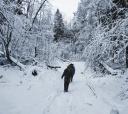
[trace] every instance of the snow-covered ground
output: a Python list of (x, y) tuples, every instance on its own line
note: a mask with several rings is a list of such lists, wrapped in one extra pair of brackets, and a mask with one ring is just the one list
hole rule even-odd
[(20, 71), (18, 67), (9, 67), (9, 68), (0, 66), (0, 114), (128, 114), (128, 74), (128, 70), (124, 75), (120, 76), (114, 76), (108, 75), (104, 77), (100, 77), (94, 78), (92, 77), (96, 74), (91, 73), (88, 69), (84, 74), (84, 63), (80, 62), (74, 62), (74, 64), (76, 68), (76, 74), (75, 74), (73, 82), (69, 84), (69, 92), (64, 93), (63, 90), (63, 81), (61, 78), (61, 76), (68, 63), (62, 63), (60, 64), (61, 68), (56, 71), (44, 68), (35, 67), (38, 71), (38, 76), (34, 77), (31, 73), (34, 68), (32, 67), (26, 69), (26, 71)]

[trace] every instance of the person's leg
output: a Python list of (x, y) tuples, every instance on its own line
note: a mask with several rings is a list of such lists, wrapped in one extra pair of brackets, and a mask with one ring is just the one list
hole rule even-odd
[(72, 82), (73, 78), (73, 74), (70, 79), (70, 82)]
[(67, 90), (67, 83), (68, 82), (64, 81), (64, 92), (68, 91)]
[(72, 82), (73, 80), (73, 74), (72, 76)]
[(68, 92), (69, 82), (66, 82), (66, 92)]

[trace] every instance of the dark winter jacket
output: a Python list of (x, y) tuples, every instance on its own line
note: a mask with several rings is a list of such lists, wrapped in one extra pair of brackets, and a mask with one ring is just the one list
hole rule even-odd
[(75, 73), (75, 66), (74, 68), (73, 64), (70, 65), (70, 69), (72, 73), (73, 76)]
[(63, 74), (61, 78), (65, 77), (64, 78), (65, 83), (66, 82), (70, 82), (70, 79), (72, 75), (72, 71), (71, 73), (70, 69), (65, 69)]

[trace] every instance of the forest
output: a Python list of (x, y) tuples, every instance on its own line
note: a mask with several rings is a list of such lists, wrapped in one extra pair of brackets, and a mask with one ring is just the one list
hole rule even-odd
[(127, 44), (128, 40), (127, 39), (128, 33), (127, 29), (128, 23), (128, 12), (127, 14), (128, 9), (127, 0), (91, 0), (93, 1), (85, 0), (81, 0), (78, 6), (77, 12), (74, 13), (74, 17), (69, 23), (64, 20), (62, 15), (58, 8), (53, 15), (53, 7), (50, 3), (50, 1), (44, 0), (40, 1), (36, 0), (2, 0), (0, 4), (0, 39), (1, 59), (1, 64), (5, 64), (9, 63), (12, 64), (15, 62), (10, 58), (13, 57), (18, 61), (22, 63), (27, 65), (34, 64), (44, 64), (47, 66), (55, 64), (58, 59), (65, 59), (73, 61), (82, 61), (86, 62), (87, 66), (92, 68), (95, 72), (99, 72), (106, 73), (106, 68), (104, 68), (104, 64), (109, 66), (113, 69), (125, 69), (128, 65), (127, 59), (128, 53), (127, 55), (128, 49)]
[[(64, 15), (59, 8), (57, 8), (52, 4), (52, 0), (1, 0), (0, 3), (0, 94), (0, 114), (128, 114), (128, 37), (128, 0), (80, 0), (78, 4), (77, 11), (73, 12), (73, 17), (70, 21), (66, 19)], [(69, 65), (70, 64), (74, 65), (73, 81), (69, 83), (69, 91), (63, 91), (63, 84), (65, 86), (63, 80), (65, 68), (68, 69)]]
[(4, 53), (1, 57), (1, 64), (13, 63), (10, 57), (14, 58), (18, 61), (24, 64), (31, 64), (40, 63), (48, 65), (56, 64), (56, 59), (61, 59), (85, 61), (89, 67), (93, 70), (97, 72), (106, 72), (104, 67), (102, 63), (108, 64), (111, 67), (115, 69), (120, 69), (128, 67), (126, 58), (127, 59), (126, 55), (127, 49), (127, 25), (128, 21), (127, 12), (127, 0), (101, 0), (93, 1), (85, 0), (81, 0), (78, 6), (77, 12), (75, 12), (72, 21), (68, 24), (63, 18), (61, 13), (58, 8), (55, 14), (52, 13), (53, 8), (49, 1), (45, 0), (40, 1), (32, 0), (2, 0), (0, 7), (0, 42), (1, 52)]

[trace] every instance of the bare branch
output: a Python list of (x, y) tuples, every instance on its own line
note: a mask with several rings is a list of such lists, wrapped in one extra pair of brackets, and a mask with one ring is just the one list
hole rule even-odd
[(32, 27), (29, 29), (31, 30), (35, 21), (36, 18), (43, 5), (44, 5), (47, 0), (44, 0), (43, 2), (37, 11), (35, 16), (32, 22)]

